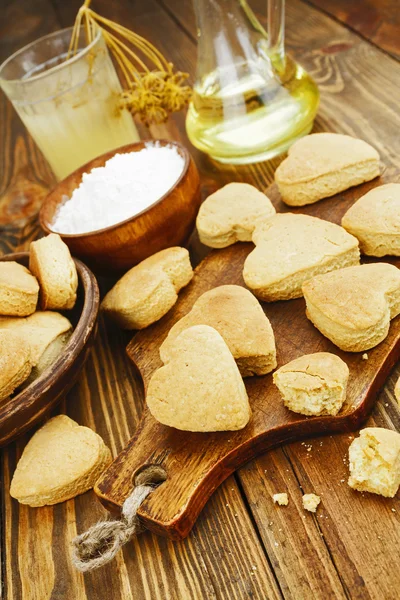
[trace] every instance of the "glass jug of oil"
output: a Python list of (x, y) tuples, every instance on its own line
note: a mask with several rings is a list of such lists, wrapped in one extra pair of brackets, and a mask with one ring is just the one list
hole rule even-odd
[(284, 0), (268, 0), (268, 34), (250, 8), (246, 0), (194, 0), (198, 29), (198, 49), (197, 78), (186, 121), (187, 133), (192, 144), (221, 163), (244, 164), (268, 159), (283, 152), (298, 138), (306, 134), (311, 130), (319, 102), (318, 88), (311, 77), (284, 52)]

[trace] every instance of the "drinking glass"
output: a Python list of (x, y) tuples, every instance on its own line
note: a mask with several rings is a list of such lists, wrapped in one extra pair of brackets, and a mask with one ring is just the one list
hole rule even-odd
[(121, 86), (100, 30), (91, 43), (87, 45), (84, 29), (80, 31), (78, 52), (67, 59), (72, 27), (51, 34), (37, 40), (13, 54), (0, 67), (0, 86), (11, 101), (15, 109), (52, 168), (57, 178), (62, 179), (83, 164), (99, 155), (123, 145), (137, 141), (139, 137), (132, 116), (118, 105)]

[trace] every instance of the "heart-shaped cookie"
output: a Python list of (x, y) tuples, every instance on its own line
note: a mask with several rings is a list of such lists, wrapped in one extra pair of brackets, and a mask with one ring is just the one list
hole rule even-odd
[(269, 198), (252, 185), (245, 183), (234, 182), (226, 185), (208, 197), (201, 206), (198, 214), (196, 223), (200, 240), (203, 244), (215, 248), (223, 248), (240, 241), (251, 241), (252, 233), (257, 224), (275, 214), (275, 210)]
[(253, 233), (253, 241), (257, 246), (249, 255), (244, 264), (243, 277), (246, 284), (258, 298), (267, 301), (286, 300), (303, 296), (301, 288), (303, 282), (317, 274), (330, 271), (359, 263), (359, 255), (358, 240), (336, 224), (303, 214), (280, 213), (259, 225)]
[(271, 372), (276, 366), (276, 354), (274, 334), (270, 323), (256, 298), (245, 288), (235, 285), (223, 285), (215, 288), (203, 294), (195, 303), (191, 311), (174, 325), (160, 348), (160, 355), (163, 362), (167, 363), (172, 348), (178, 335), (184, 330), (191, 326), (203, 324), (214, 328), (221, 334), (236, 362), (242, 376), (261, 375)]
[(400, 183), (390, 183), (372, 189), (358, 200), (343, 216), (342, 225), (347, 231), (357, 237), (360, 243), (360, 248), (363, 254), (379, 257), (390, 255), (400, 256)]
[(142, 329), (157, 321), (169, 311), (177, 300), (180, 289), (188, 284), (193, 277), (193, 273), (188, 252), (185, 248), (177, 247), (172, 247), (161, 251), (149, 257), (128, 271), (106, 295), (101, 305), (102, 310), (121, 327), (125, 329)]
[(100, 475), (111, 461), (111, 454), (101, 437), (89, 428), (81, 426), (65, 415), (59, 415), (49, 420), (41, 429), (35, 433), (26, 446), (19, 461), (11, 483), (10, 494), (21, 503), (33, 506), (52, 505), (74, 497), (91, 489)]
[(222, 337), (215, 329), (206, 325), (196, 325), (184, 330), (170, 347), (166, 364), (154, 373), (149, 383), (146, 398), (149, 409), (155, 418), (161, 423), (182, 430), (201, 432), (236, 430), (243, 428), (248, 423), (251, 413), (246, 390), (237, 366), (229, 349)]
[(394, 266), (386, 263), (374, 263), (350, 267), (314, 277), (302, 286), (307, 308), (307, 316), (318, 329), (324, 335), (344, 351), (359, 352), (372, 348), (385, 339), (389, 331), (390, 321), (400, 313), (400, 270)]
[(12, 331), (0, 331), (0, 402), (5, 401), (14, 391), (17, 388), (26, 381), (30, 374), (32, 369), (31, 350), (28, 342), (23, 337)]
[(275, 173), (275, 179), (284, 202), (291, 206), (303, 206), (333, 195), (378, 176), (380, 172), (378, 152), (365, 141), (345, 135), (330, 133), (318, 133), (306, 136), (297, 141), (290, 147), (287, 158), (280, 164)]

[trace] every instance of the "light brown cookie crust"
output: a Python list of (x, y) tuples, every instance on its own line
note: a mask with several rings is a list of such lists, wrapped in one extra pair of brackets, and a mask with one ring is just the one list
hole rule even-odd
[(200, 207), (196, 223), (200, 241), (207, 246), (215, 248), (223, 248), (240, 241), (251, 241), (252, 233), (257, 224), (274, 215), (275, 210), (269, 198), (252, 185), (245, 183), (234, 182), (226, 185), (209, 196)]
[(357, 237), (363, 254), (379, 257), (387, 255), (400, 256), (400, 183), (390, 183), (372, 189), (358, 200), (345, 214), (342, 219), (342, 226), (350, 233)]
[(32, 314), (36, 309), (39, 292), (39, 285), (36, 279), (29, 270), (19, 263), (12, 261), (0, 262), (0, 315), (23, 317)]
[(224, 285), (212, 289), (199, 297), (188, 314), (180, 319), (170, 330), (160, 349), (160, 355), (163, 362), (167, 361), (171, 347), (180, 333), (189, 327), (202, 324), (215, 328), (222, 336), (236, 361), (242, 376), (263, 375), (273, 370), (276, 366), (276, 353), (274, 335), (271, 325), (257, 299), (245, 288), (235, 285)]
[(375, 263), (352, 267), (317, 276), (303, 284), (303, 291), (306, 302), (307, 316), (319, 330), (324, 335), (341, 349), (352, 352), (363, 352), (375, 346), (387, 337), (391, 320), (400, 313), (400, 270), (394, 266), (387, 263)]
[(313, 203), (321, 199), (334, 195), (351, 187), (372, 179), (380, 174), (379, 154), (374, 148), (364, 141), (347, 135), (328, 133), (316, 133), (304, 137), (294, 143), (289, 150), (287, 158), (280, 164), (275, 173), (275, 179), (284, 202), (291, 206), (301, 206)]
[(143, 329), (163, 317), (172, 307), (176, 303), (180, 289), (188, 284), (193, 276), (193, 272), (188, 251), (184, 248), (178, 247), (172, 247), (155, 254), (134, 267), (123, 276), (108, 293), (103, 300), (101, 306), (102, 310), (121, 327), (125, 329)]
[(205, 325), (196, 325), (184, 330), (176, 339), (169, 352), (167, 363), (153, 374), (148, 386), (146, 400), (150, 411), (157, 420), (164, 424), (181, 430), (203, 432), (234, 430), (242, 429), (248, 423), (251, 413), (246, 390), (237, 366), (230, 351), (220, 334), (214, 329)]
[(81, 426), (65, 415), (58, 415), (50, 420), (35, 433), (25, 448), (19, 461), (11, 483), (10, 494), (21, 503), (36, 506), (53, 505), (79, 495), (92, 488), (97, 479), (111, 461), (111, 454), (101, 437), (89, 428)]
[(32, 272), (38, 279), (40, 286), (40, 305), (43, 310), (59, 310), (72, 309), (76, 302), (78, 283), (78, 278), (76, 268), (67, 245), (62, 240), (58, 234), (51, 234), (30, 244), (30, 254), (29, 267)]
[(256, 247), (249, 255), (244, 262), (243, 275), (245, 283), (258, 298), (265, 301), (287, 300), (303, 296), (302, 284), (313, 276), (348, 266), (359, 264), (359, 255), (358, 240), (336, 224), (308, 215), (288, 213), (279, 214), (256, 227), (252, 237)]
[(347, 364), (339, 357), (329, 352), (321, 352), (301, 356), (280, 367), (273, 375), (273, 381), (281, 393), (285, 406), (295, 412), (307, 415), (337, 415), (345, 400), (349, 371)]

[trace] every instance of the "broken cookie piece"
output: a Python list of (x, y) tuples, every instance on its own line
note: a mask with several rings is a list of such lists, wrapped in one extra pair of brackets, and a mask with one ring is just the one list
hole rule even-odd
[(350, 475), (347, 484), (355, 490), (369, 492), (392, 498), (396, 494), (400, 484), (400, 434), (395, 431), (382, 428), (366, 428), (360, 431), (360, 436), (353, 441), (349, 448), (349, 459)]
[(342, 406), (346, 397), (346, 392), (349, 370), (345, 362), (336, 355), (325, 352), (321, 352), (302, 356), (280, 367), (273, 375), (273, 380), (282, 395), (285, 406), (294, 412), (306, 415), (336, 415)]
[(280, 506), (287, 506), (289, 501), (288, 502), (288, 497), (287, 493), (277, 493), (273, 495), (273, 501)]
[(302, 498), (303, 508), (308, 511), (311, 512), (315, 513), (319, 504), (321, 500), (319, 496), (313, 493), (309, 493), (311, 494), (305, 494)]

